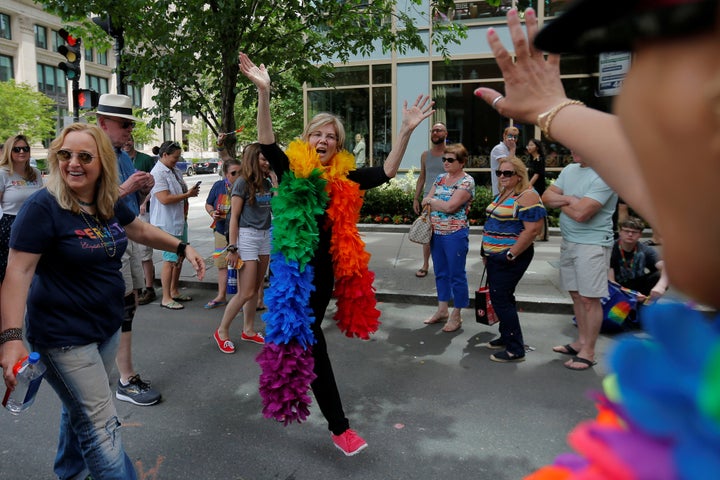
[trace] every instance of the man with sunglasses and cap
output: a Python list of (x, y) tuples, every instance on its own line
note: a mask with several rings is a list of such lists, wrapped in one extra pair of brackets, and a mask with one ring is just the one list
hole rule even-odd
[(504, 129), (502, 141), (492, 148), (490, 156), (491, 181), (493, 197), (497, 196), (499, 192), (498, 178), (491, 173), (498, 170), (501, 159), (515, 156), (516, 149), (519, 136), (519, 131), (515, 126), (510, 126)]
[[(140, 206), (154, 184), (154, 179), (150, 173), (135, 169), (129, 155), (122, 148), (132, 139), (132, 131), (138, 119), (133, 116), (131, 98), (125, 95), (111, 94), (104, 94), (100, 97), (97, 111), (90, 114), (97, 116), (97, 125), (108, 135), (116, 153), (120, 177), (119, 191), (121, 199), (137, 217), (140, 213)], [(138, 405), (147, 406), (157, 404), (161, 399), (161, 394), (150, 387), (149, 382), (143, 381), (134, 369), (132, 359), (132, 324), (138, 304), (138, 291), (144, 287), (145, 283), (142, 261), (143, 246), (128, 240), (128, 245), (122, 260), (122, 272), (126, 287), (124, 317), (121, 329), (122, 333), (117, 355), (116, 362), (120, 376), (116, 393), (118, 399)]]

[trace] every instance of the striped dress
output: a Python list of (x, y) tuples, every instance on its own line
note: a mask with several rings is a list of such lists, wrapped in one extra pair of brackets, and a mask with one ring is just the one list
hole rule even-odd
[(524, 229), (523, 221), (534, 222), (546, 217), (547, 213), (541, 201), (529, 206), (522, 206), (517, 202), (520, 197), (527, 192), (534, 189), (530, 188), (518, 194), (513, 194), (503, 201), (498, 203), (502, 194), (498, 195), (487, 207), (486, 211), (487, 217), (484, 227), (484, 232), (482, 246), (483, 255), (488, 255), (506, 251), (516, 243), (517, 239)]

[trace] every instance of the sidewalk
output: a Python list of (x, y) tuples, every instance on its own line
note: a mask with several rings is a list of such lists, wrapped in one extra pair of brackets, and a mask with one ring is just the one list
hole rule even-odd
[[(437, 301), (434, 278), (432, 268), (425, 278), (416, 278), (415, 273), (422, 264), (422, 247), (408, 240), (407, 235), (410, 225), (389, 225), (359, 224), (359, 230), (371, 256), (370, 269), (376, 273), (375, 284), (378, 301), (422, 305), (434, 305)], [(548, 242), (536, 242), (533, 261), (518, 286), (516, 293), (519, 309), (530, 312), (572, 314), (572, 305), (569, 295), (560, 286), (558, 268), (560, 242), (559, 229), (552, 227)], [(192, 245), (201, 252), (206, 260), (207, 271), (204, 281), (198, 281), (191, 267), (185, 262), (181, 276), (181, 282), (185, 287), (216, 289), (218, 272), (212, 262), (213, 240), (206, 225), (193, 228), (192, 218), (189, 237)], [(474, 291), (478, 288), (483, 268), (480, 253), (482, 227), (471, 227), (470, 250), (467, 260), (467, 268), (471, 303), (474, 299)], [(159, 253), (155, 251), (156, 275), (158, 281), (162, 261)]]

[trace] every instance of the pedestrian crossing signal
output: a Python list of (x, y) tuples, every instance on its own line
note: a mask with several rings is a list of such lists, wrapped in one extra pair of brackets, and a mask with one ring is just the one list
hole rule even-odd
[(91, 89), (81, 89), (78, 94), (78, 108), (83, 110), (87, 110), (94, 109), (98, 106), (99, 100), (99, 93)]

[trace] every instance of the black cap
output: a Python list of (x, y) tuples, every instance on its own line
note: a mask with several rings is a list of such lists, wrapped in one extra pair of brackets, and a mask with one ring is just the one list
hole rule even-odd
[(637, 40), (680, 37), (702, 33), (715, 27), (718, 21), (717, 11), (720, 0), (574, 0), (557, 19), (553, 20), (537, 34), (534, 44), (538, 49), (552, 53), (581, 53), (590, 54), (615, 51), (630, 51)]

